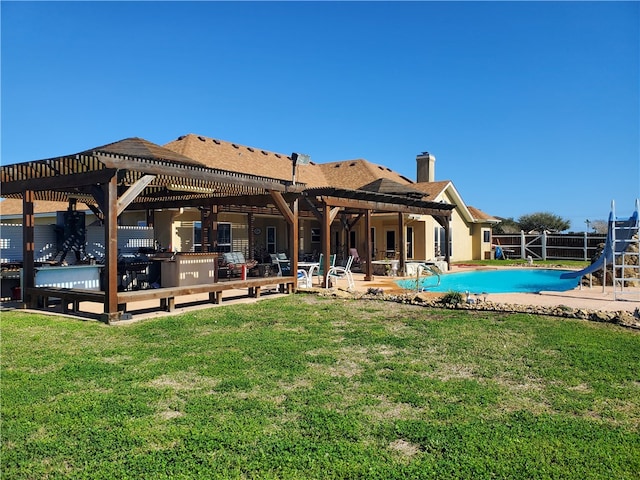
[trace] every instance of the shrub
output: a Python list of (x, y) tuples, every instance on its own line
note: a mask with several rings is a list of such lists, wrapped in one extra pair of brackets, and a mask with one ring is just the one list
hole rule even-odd
[(463, 303), (463, 297), (462, 293), (454, 291), (450, 291), (440, 298), (439, 302), (445, 304), (456, 304)]

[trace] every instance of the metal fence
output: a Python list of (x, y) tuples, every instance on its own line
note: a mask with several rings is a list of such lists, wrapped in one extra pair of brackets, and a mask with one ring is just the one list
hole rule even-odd
[(521, 232), (517, 234), (493, 234), (493, 243), (500, 246), (508, 258), (518, 258), (525, 259), (530, 256), (534, 259), (541, 260), (555, 259), (562, 260), (590, 260), (597, 251), (599, 246), (605, 243), (606, 235), (585, 233), (581, 234), (565, 234), (537, 233), (533, 234)]

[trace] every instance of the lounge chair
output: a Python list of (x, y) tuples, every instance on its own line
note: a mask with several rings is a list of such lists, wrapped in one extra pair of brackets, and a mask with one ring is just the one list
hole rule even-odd
[(328, 288), (330, 279), (336, 281), (339, 279), (346, 278), (347, 280), (349, 291), (356, 287), (354, 281), (352, 274), (351, 267), (355, 257), (350, 256), (345, 266), (333, 266), (329, 269), (328, 274), (326, 279), (326, 283), (325, 287)]

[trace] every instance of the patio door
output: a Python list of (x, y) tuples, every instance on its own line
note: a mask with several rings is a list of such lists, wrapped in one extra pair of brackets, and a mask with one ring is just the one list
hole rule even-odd
[(396, 234), (395, 230), (386, 230), (386, 256), (389, 258), (394, 258), (396, 253)]

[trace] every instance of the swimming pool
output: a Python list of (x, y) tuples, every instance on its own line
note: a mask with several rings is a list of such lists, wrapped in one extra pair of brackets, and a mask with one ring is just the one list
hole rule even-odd
[[(547, 269), (515, 269), (501, 270), (477, 270), (466, 272), (444, 274), (440, 276), (440, 284), (437, 285), (438, 280), (436, 276), (421, 277), (420, 288), (432, 292), (447, 292), (452, 291), (478, 293), (536, 293), (542, 291), (565, 291), (574, 289), (578, 286), (579, 278), (567, 279), (559, 278), (567, 270)], [(411, 290), (416, 290), (416, 280), (404, 279), (396, 282), (400, 287)]]

